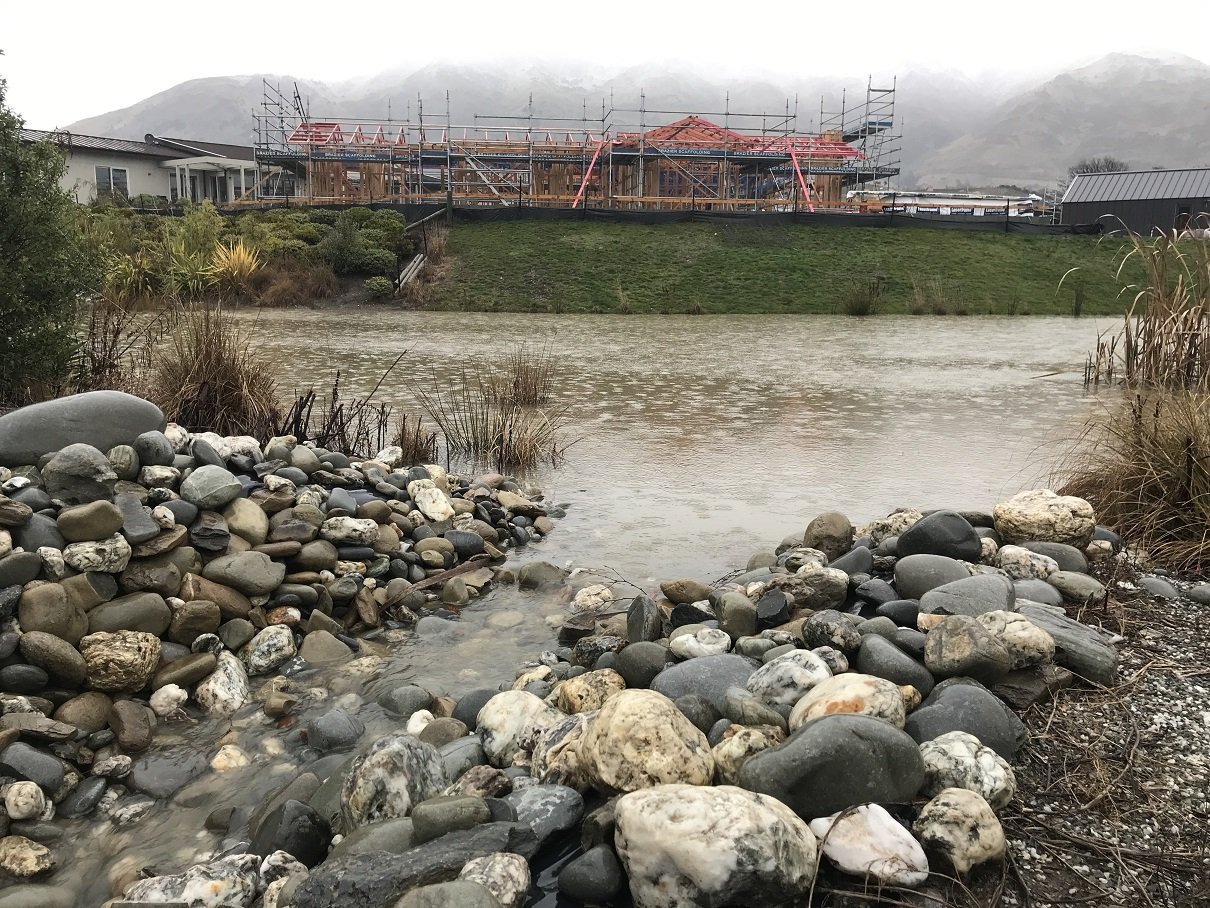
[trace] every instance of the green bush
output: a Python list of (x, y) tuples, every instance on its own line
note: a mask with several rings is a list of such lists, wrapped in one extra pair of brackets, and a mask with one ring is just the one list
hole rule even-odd
[(364, 288), (371, 298), (378, 299), (384, 299), (390, 297), (394, 291), (394, 286), (389, 278), (382, 276), (375, 276), (366, 279), (364, 283)]
[(0, 78), (0, 327), (0, 400), (19, 403), (54, 389), (50, 386), (63, 375), (67, 361), (73, 353), (78, 303), (84, 294), (97, 289), (101, 263), (95, 246), (85, 240), (72, 198), (58, 186), (66, 165), (60, 150), (51, 143), (23, 143), (19, 135), (24, 121), (6, 105), (6, 82)]
[(332, 226), (336, 223), (339, 212), (333, 210), (320, 208), (316, 208), (308, 211), (305, 215), (311, 223), (327, 226)]
[(375, 212), (363, 207), (354, 207), (339, 212), (337, 216), (337, 223), (344, 221), (350, 222), (359, 228), (365, 226), (374, 216)]

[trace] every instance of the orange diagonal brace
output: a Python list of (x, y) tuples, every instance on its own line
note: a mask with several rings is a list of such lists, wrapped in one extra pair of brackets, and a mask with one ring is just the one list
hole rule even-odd
[(813, 213), (814, 209), (811, 200), (810, 193), (800, 168), (796, 154), (793, 145), (787, 142), (787, 147), (793, 163), (796, 174), (804, 195), (809, 213)]
[(571, 208), (576, 209), (585, 193), (592, 171), (606, 142), (602, 140), (598, 144), (590, 163), (585, 173), (584, 178), (577, 194)]

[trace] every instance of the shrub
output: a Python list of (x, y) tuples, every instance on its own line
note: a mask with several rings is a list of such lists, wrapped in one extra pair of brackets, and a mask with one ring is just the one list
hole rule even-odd
[(848, 289), (843, 295), (841, 301), (842, 309), (847, 316), (863, 317), (877, 314), (878, 309), (881, 299), (882, 284), (874, 278), (862, 284), (856, 285)]
[(101, 261), (95, 246), (86, 241), (77, 222), (74, 202), (58, 185), (66, 164), (60, 150), (50, 143), (23, 143), (19, 134), (24, 122), (6, 106), (6, 83), (0, 79), (0, 327), (0, 401), (19, 402), (37, 397), (61, 375), (72, 352), (77, 318), (77, 303), (85, 293), (98, 289)]
[(306, 305), (315, 300), (329, 298), (335, 295), (339, 288), (337, 278), (326, 264), (307, 265), (286, 259), (276, 259), (269, 262), (255, 277), (252, 289), (253, 296), (257, 305), (268, 308), (274, 308)]
[(227, 293), (240, 294), (248, 290), (253, 276), (262, 266), (263, 262), (257, 252), (245, 245), (241, 239), (229, 245), (219, 243), (215, 248), (210, 269), (214, 283)]
[(184, 240), (175, 240), (168, 249), (161, 276), (162, 291), (174, 300), (184, 302), (197, 301), (215, 283), (208, 254), (190, 252)]
[(365, 280), (363, 287), (372, 299), (383, 299), (388, 298), (393, 295), (395, 287), (388, 278), (381, 276), (374, 276)]

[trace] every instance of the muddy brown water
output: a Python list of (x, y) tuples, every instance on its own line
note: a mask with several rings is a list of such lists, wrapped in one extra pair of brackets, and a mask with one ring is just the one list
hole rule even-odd
[[(536, 469), (531, 476), (568, 513), (548, 539), (519, 556), (601, 568), (644, 586), (680, 574), (710, 580), (741, 566), (754, 551), (768, 550), (823, 510), (841, 509), (857, 524), (900, 506), (982, 508), (1046, 478), (1053, 460), (1095, 403), (1080, 387), (1083, 355), (1112, 320), (1056, 318), (877, 318), (748, 316), (650, 317), (408, 312), (367, 307), (354, 309), (269, 311), (239, 315), (276, 364), (283, 390), (327, 386), (336, 367), (348, 393), (369, 391), (401, 350), (409, 351), (378, 394), (387, 403), (415, 412), (414, 381), (451, 381), (471, 356), (500, 357), (519, 343), (549, 346), (554, 358), (554, 401), (570, 408), (569, 437), (578, 439), (561, 467)], [(298, 728), (279, 728), (256, 709), (233, 720), (168, 723), (157, 735), (157, 759), (200, 750), (209, 761), (221, 740), (239, 744), (252, 763), (220, 774), (207, 770), (130, 826), (115, 827), (106, 820), (75, 820), (55, 849), (61, 866), (50, 881), (74, 889), (80, 906), (96, 906), (111, 895), (111, 877), (134, 866), (175, 873), (247, 838), (246, 827), (221, 835), (203, 830), (204, 818), (217, 807), (255, 808), (311, 760), (298, 738)], [(511, 678), (518, 664), (555, 644), (549, 625), (561, 612), (560, 604), (501, 588), (475, 604), (445, 634), (419, 639), (402, 632), (367, 645), (364, 659), (296, 682), (305, 694), (301, 719), (339, 705), (358, 710), (370, 737), (398, 727), (373, 701), (396, 684), (413, 681), (453, 695)]]

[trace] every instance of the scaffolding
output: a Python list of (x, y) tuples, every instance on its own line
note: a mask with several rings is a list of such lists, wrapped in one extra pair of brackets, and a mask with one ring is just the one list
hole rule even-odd
[(426, 116), (422, 97), (404, 120), (313, 118), (296, 89), (290, 98), (265, 80), (262, 106), (255, 114), (256, 156), (262, 179), (236, 204), (449, 204), (459, 207), (525, 206), (654, 210), (781, 211), (845, 207), (846, 191), (897, 176), (899, 140), (894, 129), (894, 89), (867, 88), (865, 104), (831, 114), (821, 113), (819, 134), (799, 130), (797, 99), (778, 114), (733, 111), (728, 96), (721, 111), (692, 113), (648, 107), (644, 92), (636, 108), (619, 108), (602, 101), (600, 115), (565, 118), (534, 118), (531, 101), (527, 116), (476, 115), (467, 127), (451, 123), (448, 92), (443, 116)]

